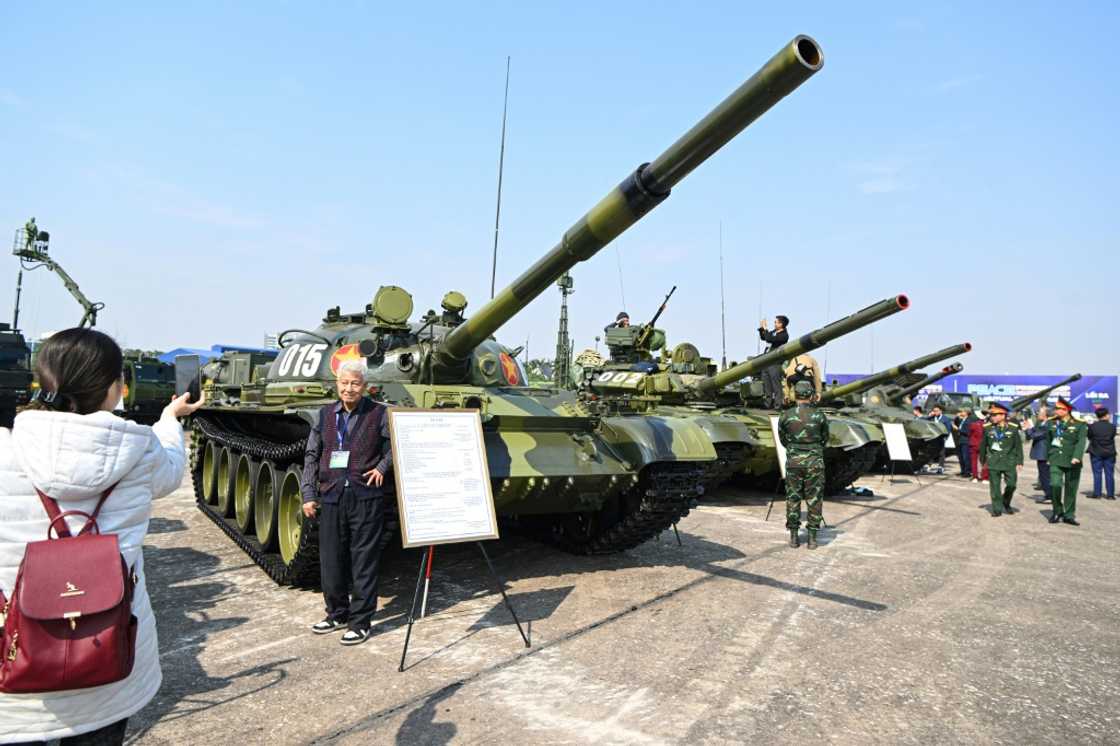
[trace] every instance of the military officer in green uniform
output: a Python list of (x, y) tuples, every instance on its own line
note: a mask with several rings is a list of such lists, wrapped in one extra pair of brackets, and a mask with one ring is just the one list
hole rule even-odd
[(787, 528), (790, 532), (789, 547), (798, 548), (801, 510), (801, 500), (807, 505), (808, 549), (817, 549), (817, 532), (822, 522), (822, 507), (825, 478), (824, 449), (829, 437), (829, 427), (826, 415), (813, 404), (814, 386), (807, 380), (797, 381), (793, 389), (795, 404), (783, 410), (779, 417), (778, 428), (780, 441), (786, 450), (786, 499)]
[(1059, 521), (1076, 526), (1080, 525), (1076, 518), (1076, 500), (1083, 458), (1087, 445), (1087, 425), (1072, 418), (1073, 405), (1064, 398), (1059, 398), (1055, 408), (1056, 416), (1046, 423), (1046, 436), (1048, 444), (1047, 459), (1050, 469), (1052, 514), (1049, 522), (1055, 523)]
[(984, 424), (979, 453), (979, 461), (987, 467), (989, 474), (989, 489), (991, 501), (991, 517), (998, 517), (1004, 513), (1011, 514), (1015, 512), (1011, 506), (1011, 501), (1017, 486), (1017, 474), (1024, 462), (1024, 457), (1019, 425), (1006, 421), (1010, 408), (999, 402), (993, 402), (989, 407), (989, 421)]

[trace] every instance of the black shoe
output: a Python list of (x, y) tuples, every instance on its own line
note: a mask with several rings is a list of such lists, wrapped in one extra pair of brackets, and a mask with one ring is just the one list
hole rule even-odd
[(789, 547), (793, 548), (797, 548), (800, 546), (798, 530), (790, 529)]
[(1116, 497), (1113, 495), (1107, 495), (1105, 498), (1105, 499), (1110, 500), (1116, 500)]
[(1097, 494), (1091, 494), (1087, 496), (1092, 499), (1101, 499), (1101, 496)]
[(1008, 505), (1005, 505), (1003, 511), (1004, 512), (1010, 515), (1015, 513), (1019, 511), (1017, 510)]
[(340, 642), (343, 645), (357, 645), (366, 641), (371, 636), (371, 630), (367, 628), (363, 630), (358, 630), (350, 629), (341, 637)]
[(1067, 518), (1062, 518), (1062, 522), (1067, 524), (1076, 526), (1080, 526), (1080, 524), (1076, 519), (1065, 517)]
[(991, 515), (992, 518), (999, 517), (1003, 514), (999, 512), (992, 512)]
[(1053, 513), (1049, 519), (1049, 522), (1053, 524), (1058, 522), (1062, 520), (1062, 516), (1057, 513)]
[(816, 539), (817, 531), (815, 530), (809, 530), (808, 534), (808, 538), (807, 549), (814, 550), (818, 548), (817, 537)]
[(311, 626), (311, 631), (316, 634), (328, 634), (347, 628), (347, 622), (328, 618), (316, 623)]

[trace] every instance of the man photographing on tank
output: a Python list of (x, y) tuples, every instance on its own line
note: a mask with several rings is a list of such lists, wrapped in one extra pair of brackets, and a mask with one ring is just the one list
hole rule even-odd
[(340, 640), (343, 645), (358, 645), (369, 637), (371, 619), (376, 611), (378, 575), (383, 529), (383, 483), (393, 465), (386, 408), (366, 396), (366, 369), (364, 361), (348, 360), (339, 366), (337, 377), (338, 402), (324, 405), (308, 437), (301, 487), (305, 517), (314, 518), (319, 511), (319, 545), (321, 581), (326, 607), (326, 617), (311, 628), (315, 634), (325, 634), (349, 627)]
[[(777, 364), (761, 371), (766, 405), (772, 409), (780, 409), (784, 404), (781, 380), (782, 376), (781, 364)], [(789, 321), (788, 317), (783, 315), (777, 315), (774, 320), (774, 332), (769, 332), (766, 319), (761, 319), (758, 331), (760, 339), (768, 345), (766, 352), (773, 350), (787, 343), (789, 339), (787, 328)]]

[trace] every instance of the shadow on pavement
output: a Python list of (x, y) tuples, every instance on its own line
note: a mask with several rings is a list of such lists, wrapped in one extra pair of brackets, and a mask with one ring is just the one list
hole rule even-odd
[[(210, 677), (197, 658), (210, 636), (247, 623), (248, 617), (211, 618), (210, 611), (230, 592), (231, 584), (223, 581), (191, 582), (210, 576), (220, 563), (219, 557), (189, 548), (162, 548), (144, 545), (144, 561), (147, 587), (156, 618), (160, 644), (160, 661), (164, 674), (162, 687), (153, 700), (130, 720), (127, 742), (134, 743), (142, 739), (156, 723), (177, 720), (247, 697), (283, 681), (287, 676), (286, 665), (295, 658), (280, 659), (250, 667), (226, 677)], [(227, 696), (216, 694), (239, 679), (253, 679), (252, 687)]]

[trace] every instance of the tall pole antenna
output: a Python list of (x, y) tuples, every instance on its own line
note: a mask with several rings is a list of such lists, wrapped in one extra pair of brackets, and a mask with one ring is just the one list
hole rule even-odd
[(616, 243), (615, 247), (619, 281), (621, 302), (622, 304), (622, 310), (626, 311), (626, 305), (621, 256), (620, 251)]
[(507, 56), (507, 64), (500, 144), (497, 193), (497, 201), (492, 262), (492, 270), (490, 298), (494, 299), (496, 282), (496, 265), (498, 248), (502, 187), (504, 167), (504, 156), (506, 136), (510, 67), (510, 56)]
[[(827, 285), (826, 300), (826, 317), (824, 321), (824, 325), (830, 323), (831, 315), (831, 280), (829, 280)], [(827, 345), (825, 346), (824, 361), (824, 368), (823, 370), (824, 376), (827, 380), (828, 366), (828, 361), (829, 349)]]
[(721, 370), (727, 369), (726, 343), (725, 301), (724, 288), (724, 264), (723, 255), (722, 220), (719, 223), (719, 254), (721, 306)]

